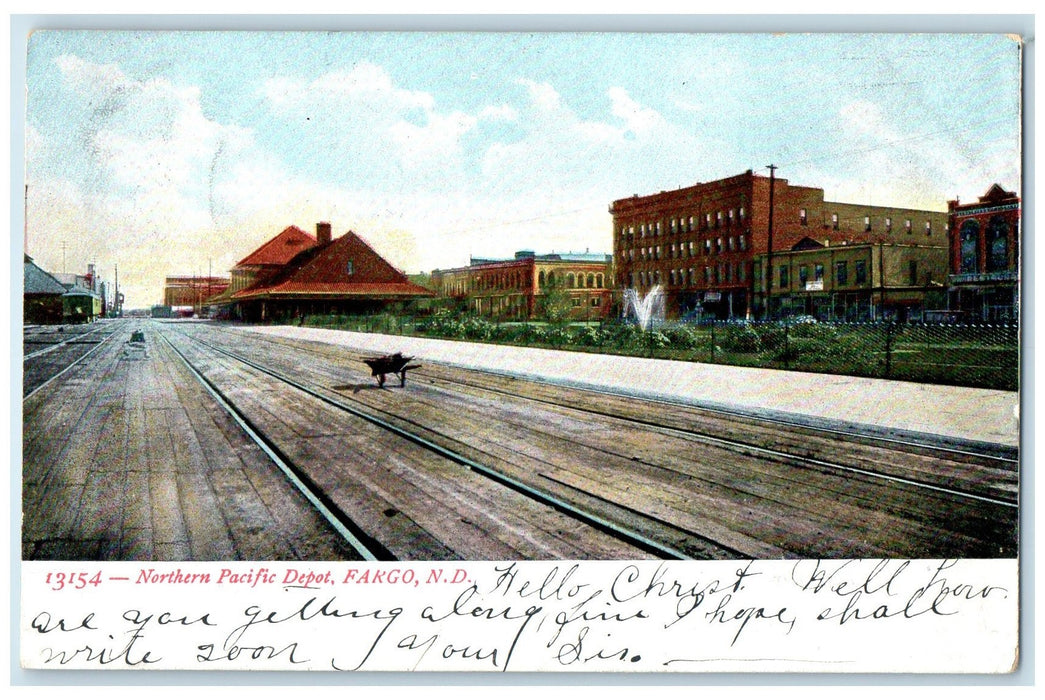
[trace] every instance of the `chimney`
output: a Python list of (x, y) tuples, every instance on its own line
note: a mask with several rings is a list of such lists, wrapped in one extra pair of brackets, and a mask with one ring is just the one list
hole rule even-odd
[(329, 222), (319, 222), (316, 226), (316, 235), (319, 246), (328, 243), (332, 240), (331, 225)]

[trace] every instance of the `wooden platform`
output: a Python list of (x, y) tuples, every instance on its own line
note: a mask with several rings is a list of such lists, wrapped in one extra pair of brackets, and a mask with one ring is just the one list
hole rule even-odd
[(30, 559), (91, 560), (258, 560), (341, 559), (354, 557), (303, 498), (273, 468), (270, 461), (215, 404), (206, 392), (147, 326), (144, 346), (130, 344), (129, 332), (101, 347), (88, 364), (75, 367), (65, 376), (31, 396), (24, 404), (23, 475), (23, 558)]

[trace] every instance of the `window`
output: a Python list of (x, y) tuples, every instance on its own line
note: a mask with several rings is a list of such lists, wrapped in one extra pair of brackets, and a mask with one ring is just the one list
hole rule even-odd
[(735, 237), (731, 236), (730, 236), (728, 240), (729, 248), (730, 251), (735, 251), (736, 249), (736, 241)]
[(800, 287), (805, 287), (808, 280), (808, 269), (806, 265), (799, 266), (799, 283)]
[(746, 263), (737, 263), (737, 278), (739, 282), (746, 282)]
[(354, 265), (352, 260), (348, 260), (345, 267), (346, 271), (346, 274), (350, 276), (354, 274)]
[(741, 251), (746, 251), (746, 238), (744, 234), (739, 235), (739, 247)]
[(906, 219), (905, 222), (905, 227), (906, 231), (908, 234), (912, 233), (912, 220), (910, 219)]
[(706, 213), (708, 214), (705, 214), (705, 229), (707, 229), (711, 228), (711, 225), (712, 217), (710, 213)]
[(743, 222), (745, 218), (745, 208), (740, 206), (739, 211), (739, 218), (741, 222)]
[(848, 278), (847, 261), (836, 262), (836, 281), (838, 285), (843, 286), (848, 284)]
[(814, 279), (817, 281), (822, 281), (824, 276), (824, 264), (817, 263), (814, 267)]
[(963, 223), (960, 230), (960, 273), (966, 274), (979, 272), (979, 262), (978, 237), (979, 239), (980, 226), (978, 222), (970, 219)]
[(730, 227), (731, 226), (733, 226), (735, 221), (735, 210), (731, 208), (728, 212), (728, 218)]
[(855, 283), (858, 285), (863, 285), (867, 283), (867, 270), (866, 261), (860, 260), (855, 262)]
[(716, 239), (716, 252), (718, 253), (722, 253), (724, 249), (723, 242), (723, 238), (720, 237)]
[(709, 239), (705, 239), (704, 244), (704, 251), (705, 255), (707, 255), (711, 253), (711, 240)]
[(993, 216), (989, 222), (986, 229), (987, 249), (987, 272), (1005, 271), (1008, 267), (1008, 250), (1009, 226), (1002, 216)]
[(712, 268), (709, 266), (705, 266), (704, 271), (705, 285), (710, 285), (712, 276)]
[(909, 260), (909, 281), (910, 285), (916, 285), (918, 282), (918, 265), (916, 260)]
[(832, 226), (833, 230), (839, 230), (839, 218), (837, 213), (833, 213), (831, 218), (832, 220)]
[(723, 211), (718, 211), (716, 215), (715, 226), (717, 228), (721, 228), (723, 221)]
[(661, 259), (661, 246), (658, 245), (657, 247), (656, 245), (654, 259), (659, 260)]
[(871, 221), (869, 216), (865, 216), (864, 220), (865, 232), (870, 232), (871, 230)]
[(925, 230), (926, 236), (931, 236), (932, 234), (932, 225), (931, 221), (927, 220), (925, 223)]
[(677, 231), (677, 221), (674, 217), (673, 219), (672, 217), (670, 225), (670, 229), (672, 233), (676, 233)]
[(892, 218), (890, 217), (886, 217), (885, 220), (885, 227), (887, 232), (891, 232), (892, 228)]
[(789, 287), (789, 267), (786, 265), (780, 265), (779, 268), (779, 285), (781, 289), (785, 289)]
[(670, 283), (672, 286), (676, 285), (676, 272), (674, 269), (670, 270)]
[(801, 208), (799, 212), (800, 225), (807, 226), (808, 224), (807, 210), (805, 208)]
[(599, 297), (593, 297), (591, 300), (591, 306), (596, 307), (600, 306), (601, 304), (601, 298)]

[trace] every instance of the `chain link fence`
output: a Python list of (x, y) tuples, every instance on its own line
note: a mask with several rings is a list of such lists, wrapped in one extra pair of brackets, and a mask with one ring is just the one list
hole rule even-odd
[(927, 323), (724, 322), (660, 323), (645, 331), (634, 323), (618, 320), (555, 324), (539, 322), (497, 321), (451, 313), (438, 313), (420, 318), (404, 314), (379, 314), (368, 316), (310, 316), (303, 320), (306, 325), (356, 331), (433, 337), (689, 361), (860, 376), (1016, 391), (1019, 385), (1019, 325), (958, 325)]

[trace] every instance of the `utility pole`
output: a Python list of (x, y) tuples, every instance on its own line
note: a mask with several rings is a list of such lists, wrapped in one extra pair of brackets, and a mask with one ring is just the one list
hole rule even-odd
[(766, 320), (769, 319), (771, 303), (773, 272), (772, 263), (773, 241), (774, 205), (775, 183), (775, 171), (777, 166), (771, 164), (767, 166), (770, 171), (769, 209), (766, 263), (766, 283), (765, 316)]

